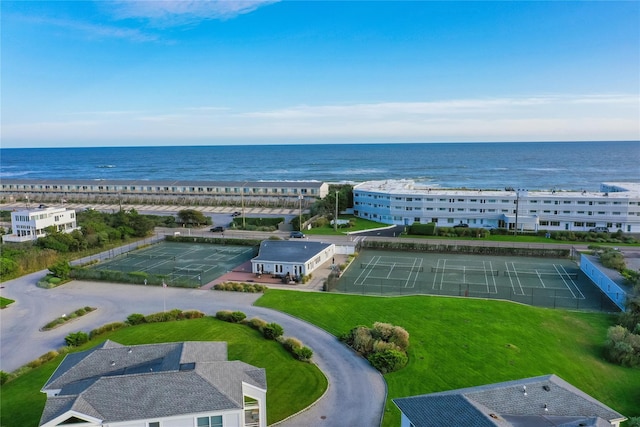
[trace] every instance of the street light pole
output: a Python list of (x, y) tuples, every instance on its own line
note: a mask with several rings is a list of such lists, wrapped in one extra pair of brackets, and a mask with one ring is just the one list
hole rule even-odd
[(299, 195), (299, 231), (302, 231), (302, 204), (303, 196), (301, 195)]
[(247, 182), (246, 181), (242, 184), (241, 193), (241, 197), (242, 211), (243, 229), (247, 228), (246, 227), (245, 214), (244, 195), (244, 188)]
[(337, 227), (338, 213), (338, 191), (335, 191), (335, 195), (336, 199), (335, 207), (334, 226), (334, 231), (338, 232), (337, 231)]
[(520, 193), (519, 190), (520, 189), (516, 190), (516, 200), (515, 217), (515, 221), (514, 236), (517, 235), (518, 227), (518, 221), (519, 201), (519, 197)]

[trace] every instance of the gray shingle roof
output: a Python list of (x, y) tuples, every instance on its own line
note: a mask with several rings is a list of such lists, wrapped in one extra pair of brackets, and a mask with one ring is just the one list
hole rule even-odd
[(489, 426), (515, 426), (522, 427), (566, 424), (568, 426), (577, 425), (582, 421), (586, 425), (599, 426), (600, 420), (625, 420), (624, 416), (598, 401), (555, 375), (549, 375), (525, 379), (397, 399), (392, 400), (416, 427), (448, 425)]
[(290, 262), (303, 264), (315, 257), (319, 253), (333, 244), (329, 243), (317, 242), (302, 240), (301, 241), (295, 240), (281, 241), (275, 240), (266, 240), (261, 243), (258, 255), (251, 261), (266, 262)]
[(84, 352), (68, 355), (42, 390), (61, 390), (57, 396), (48, 398), (40, 423), (44, 423), (72, 409), (84, 414), (109, 422), (132, 420), (226, 409), (243, 408), (242, 381), (266, 390), (266, 374), (264, 370), (239, 361), (227, 361), (226, 342), (187, 342), (133, 346), (104, 346)]

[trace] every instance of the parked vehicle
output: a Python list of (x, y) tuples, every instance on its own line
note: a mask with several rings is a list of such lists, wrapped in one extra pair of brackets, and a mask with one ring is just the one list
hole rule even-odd
[(215, 226), (210, 229), (211, 232), (222, 232), (224, 231), (224, 227), (220, 226)]
[(242, 215), (241, 212), (237, 211), (233, 212), (232, 215), (231, 213), (232, 217), (237, 217)]
[(589, 232), (593, 232), (597, 233), (601, 232), (608, 233), (609, 231), (607, 227), (595, 227), (590, 229)]
[(290, 238), (303, 238), (306, 236), (300, 231), (292, 231), (290, 234)]
[(454, 224), (453, 228), (468, 228), (469, 226), (468, 224), (464, 223), (460, 223), (455, 225)]

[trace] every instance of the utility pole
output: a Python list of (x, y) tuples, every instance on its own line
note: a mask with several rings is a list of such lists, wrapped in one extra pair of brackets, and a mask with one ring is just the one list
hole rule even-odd
[(242, 185), (241, 191), (241, 195), (242, 215), (242, 219), (243, 231), (246, 227), (245, 214), (244, 195), (244, 188), (247, 182), (245, 181)]
[(334, 226), (334, 231), (338, 232), (337, 231), (337, 227), (338, 213), (338, 191), (335, 191), (336, 202), (335, 203), (335, 207)]
[(299, 231), (302, 231), (302, 204), (303, 196), (301, 195), (299, 195)]

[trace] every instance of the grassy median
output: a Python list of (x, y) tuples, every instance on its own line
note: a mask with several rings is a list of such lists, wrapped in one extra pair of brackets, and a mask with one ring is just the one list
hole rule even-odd
[(409, 364), (402, 370), (384, 376), (389, 388), (383, 426), (399, 426), (401, 415), (390, 399), (395, 398), (473, 386), (548, 374), (555, 374), (628, 417), (640, 415), (637, 403), (640, 399), (640, 370), (620, 367), (607, 362), (601, 357), (607, 329), (614, 321), (613, 315), (575, 312), (531, 307), (503, 301), (421, 296), (390, 298), (269, 290), (255, 305), (277, 309), (313, 323), (337, 336), (358, 325), (371, 325), (377, 321), (390, 323), (404, 328), (410, 333)]
[[(125, 345), (186, 341), (226, 341), (228, 345), (228, 360), (241, 360), (252, 365), (266, 369), (268, 390), (267, 395), (267, 403), (268, 423), (271, 424), (303, 409), (312, 403), (323, 394), (327, 387), (326, 378), (315, 365), (294, 360), (290, 354), (277, 342), (264, 339), (261, 334), (247, 326), (223, 322), (210, 317), (193, 320), (148, 324), (126, 328), (103, 336), (79, 348), (83, 350), (93, 347), (108, 338)], [(1, 394), (0, 423), (3, 427), (37, 427), (46, 400), (45, 396), (40, 390), (63, 358), (61, 356), (2, 386)]]

